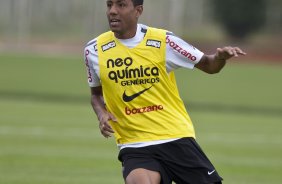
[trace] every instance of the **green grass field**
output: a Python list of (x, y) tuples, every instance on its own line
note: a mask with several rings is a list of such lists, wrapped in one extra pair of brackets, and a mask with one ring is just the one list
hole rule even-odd
[[(89, 91), (86, 81), (86, 73), (82, 59), (78, 57), (47, 57), (41, 56), (0, 54), (0, 184), (123, 184), (120, 165), (117, 159), (118, 150), (113, 139), (104, 139), (99, 132), (95, 115), (91, 109), (89, 101)], [(224, 71), (216, 75), (208, 75), (196, 70), (178, 70), (177, 75), (179, 88), (195, 126), (198, 141), (219, 171), (227, 184), (281, 184), (282, 156), (282, 65), (244, 64), (228, 64)]]

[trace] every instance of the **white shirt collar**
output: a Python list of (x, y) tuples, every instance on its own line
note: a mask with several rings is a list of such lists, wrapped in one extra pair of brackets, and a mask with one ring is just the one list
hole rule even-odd
[(145, 34), (146, 33), (144, 33), (140, 30), (142, 30), (142, 25), (140, 24), (137, 25), (137, 30), (135, 36), (133, 38), (127, 39), (119, 39), (120, 42), (126, 46), (130, 48), (132, 48), (139, 44), (143, 39)]

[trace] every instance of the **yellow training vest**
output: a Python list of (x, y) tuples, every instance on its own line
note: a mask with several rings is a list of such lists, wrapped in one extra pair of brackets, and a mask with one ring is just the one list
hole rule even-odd
[(125, 46), (115, 37), (113, 32), (107, 32), (99, 36), (97, 40), (98, 55), (100, 71), (100, 76), (103, 92), (103, 96), (108, 110), (117, 118), (118, 122), (110, 122), (115, 132), (115, 137), (118, 144), (141, 142), (186, 137), (195, 137), (194, 129), (191, 120), (187, 113), (182, 100), (180, 99), (173, 73), (167, 74), (165, 61), (166, 53), (166, 31), (161, 29), (149, 28), (142, 42), (132, 49)]

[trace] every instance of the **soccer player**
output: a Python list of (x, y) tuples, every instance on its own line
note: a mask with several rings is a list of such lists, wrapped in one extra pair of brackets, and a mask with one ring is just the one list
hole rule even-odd
[(85, 48), (85, 62), (87, 67), (88, 81), (91, 91), (91, 103), (99, 121), (99, 127), (102, 135), (107, 138), (114, 135), (119, 149), (119, 159), (122, 163), (124, 181), (128, 184), (168, 184), (174, 182), (180, 184), (202, 184), (221, 183), (222, 179), (195, 140), (195, 134), (193, 125), (178, 92), (173, 73), (175, 69), (182, 67), (190, 69), (196, 68), (211, 74), (219, 72), (230, 58), (245, 54), (239, 47), (228, 47), (218, 48), (214, 55), (206, 55), (169, 31), (150, 27), (138, 23), (138, 19), (143, 11), (143, 0), (106, 0), (108, 23), (111, 31), (102, 34), (88, 43)]

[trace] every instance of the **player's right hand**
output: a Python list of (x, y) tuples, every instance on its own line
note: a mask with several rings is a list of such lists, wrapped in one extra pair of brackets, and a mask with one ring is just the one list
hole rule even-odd
[(110, 120), (115, 122), (117, 121), (113, 114), (109, 113), (111, 112), (106, 112), (104, 113), (99, 115), (98, 120), (99, 118), (99, 126), (101, 134), (106, 138), (107, 138), (111, 137), (114, 132), (114, 131), (111, 126), (109, 122)]

